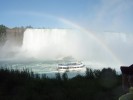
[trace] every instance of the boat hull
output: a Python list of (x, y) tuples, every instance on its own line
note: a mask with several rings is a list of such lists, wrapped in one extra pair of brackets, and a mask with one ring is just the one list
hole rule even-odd
[(86, 70), (86, 69), (85, 65), (81, 64), (76, 64), (78, 65), (67, 65), (69, 66), (65, 65), (59, 65), (57, 69), (58, 71), (62, 72), (73, 71), (77, 71)]

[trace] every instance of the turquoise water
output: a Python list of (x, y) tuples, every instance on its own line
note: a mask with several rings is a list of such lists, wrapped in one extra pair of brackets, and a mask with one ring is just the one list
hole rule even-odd
[[(46, 76), (51, 77), (55, 77), (55, 74), (58, 73), (63, 74), (63, 72), (61, 72), (57, 71), (57, 69), (59, 61), (37, 61), (31, 62), (33, 61), (28, 62), (30, 61), (25, 62), (21, 61), (22, 62), (17, 62), (7, 61), (9, 62), (5, 61), (0, 61), (0, 66), (4, 68), (14, 69), (21, 70), (28, 69), (29, 71), (33, 71), (36, 75), (36, 73), (39, 74), (46, 74)], [(67, 72), (68, 77), (70, 78), (75, 76), (79, 74), (82, 75), (86, 74), (85, 73), (85, 70), (81, 70), (79, 71), (73, 71)]]

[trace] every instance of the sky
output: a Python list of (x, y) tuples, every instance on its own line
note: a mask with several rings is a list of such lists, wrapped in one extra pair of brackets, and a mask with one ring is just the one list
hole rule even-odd
[(0, 24), (3, 24), (9, 27), (26, 26), (30, 25), (34, 27), (58, 28), (71, 28), (71, 25), (65, 23), (62, 19), (80, 26), (93, 31), (102, 32), (106, 31), (121, 32), (132, 33), (133, 31), (133, 27), (132, 29), (133, 23), (133, 19), (132, 21), (133, 15), (133, 0), (0, 0), (1, 4), (0, 9)]

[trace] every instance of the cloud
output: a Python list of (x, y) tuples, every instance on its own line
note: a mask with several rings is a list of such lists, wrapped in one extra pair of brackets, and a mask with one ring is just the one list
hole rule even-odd
[(132, 11), (131, 10), (133, 3), (133, 1), (129, 0), (101, 0), (101, 2), (99, 4), (96, 8), (95, 12), (92, 13), (95, 13), (95, 17), (93, 19), (93, 27), (95, 27), (95, 29), (110, 30), (118, 31), (122, 31), (122, 30), (125, 25), (124, 25), (127, 20), (128, 16), (130, 16)]

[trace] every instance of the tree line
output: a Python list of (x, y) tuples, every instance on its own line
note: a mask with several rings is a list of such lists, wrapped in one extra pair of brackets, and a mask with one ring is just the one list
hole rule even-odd
[(81, 75), (79, 74), (76, 76), (72, 78), (68, 78), (67, 74), (66, 72), (61, 75), (60, 73), (56, 73), (54, 78), (48, 78), (46, 74), (42, 74), (41, 76), (30, 71), (26, 69), (22, 71), (12, 69), (2, 68), (0, 70), (0, 100), (118, 100), (118, 97), (123, 94), (122, 88), (121, 85), (121, 75), (118, 75), (114, 69), (108, 68), (104, 68), (101, 70), (94, 70), (87, 68), (85, 75)]

